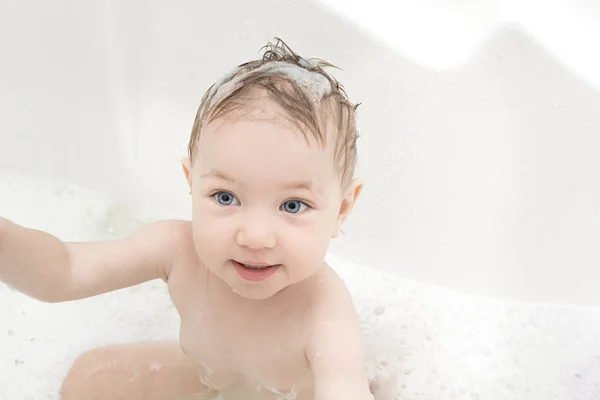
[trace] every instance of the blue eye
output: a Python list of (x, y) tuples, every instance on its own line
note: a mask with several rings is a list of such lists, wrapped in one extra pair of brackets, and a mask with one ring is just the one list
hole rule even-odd
[[(234, 205), (234, 204), (237, 200), (233, 194), (226, 192), (221, 191), (214, 194), (213, 196), (217, 202), (221, 205), (226, 206)], [(239, 204), (239, 201), (236, 203)]]
[(286, 201), (283, 205), (284, 210), (289, 213), (295, 214), (299, 213), (310, 207), (308, 205), (301, 201), (295, 200), (288, 200), (290, 201)]

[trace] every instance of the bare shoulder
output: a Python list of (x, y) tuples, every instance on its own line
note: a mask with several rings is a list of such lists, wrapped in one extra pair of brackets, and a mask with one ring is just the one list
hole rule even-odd
[(130, 237), (133, 246), (140, 246), (144, 248), (143, 253), (153, 258), (161, 264), (161, 268), (162, 273), (160, 278), (166, 281), (174, 265), (178, 264), (179, 260), (189, 252), (193, 247), (191, 222), (184, 220), (164, 220), (151, 223), (141, 228)]
[(354, 341), (356, 345), (360, 345), (360, 332), (358, 318), (352, 297), (347, 287), (344, 282), (334, 270), (326, 264), (319, 273), (318, 284), (314, 284), (313, 298), (310, 307), (308, 326), (311, 331), (312, 340), (315, 341), (323, 337), (331, 337), (341, 333), (349, 341)]
[(337, 273), (326, 263), (316, 277), (317, 284), (314, 285), (313, 294), (314, 292), (314, 300), (311, 305), (312, 309), (312, 314), (317, 322), (322, 318), (331, 319), (332, 315), (345, 316), (353, 320), (356, 315), (353, 301), (350, 293), (345, 283)]
[(178, 261), (180, 255), (186, 252), (188, 244), (191, 240), (191, 232), (190, 223), (185, 221), (167, 220), (154, 222), (144, 226), (125, 238), (98, 242), (72, 242), (66, 243), (70, 264), (70, 269), (67, 300), (87, 297), (127, 287), (160, 278), (166, 281), (173, 267)]
[[(173, 238), (177, 238), (177, 235), (185, 235), (191, 233), (191, 222), (187, 220), (160, 220), (148, 224), (139, 229), (135, 234), (151, 234), (160, 236), (162, 235), (168, 235)], [(164, 236), (160, 238), (164, 240)]]

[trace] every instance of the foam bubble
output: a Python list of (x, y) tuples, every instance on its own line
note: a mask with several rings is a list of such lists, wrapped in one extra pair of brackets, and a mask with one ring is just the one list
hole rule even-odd
[[(347, 284), (355, 302), (365, 342), (366, 367), (370, 380), (392, 371), (398, 380), (396, 387), (400, 398), (408, 400), (458, 397), (464, 399), (508, 400), (585, 399), (597, 399), (600, 377), (600, 308), (534, 304), (491, 299), (457, 292), (404, 279), (400, 276), (353, 264), (329, 256), (328, 260)], [(57, 400), (60, 384), (73, 360), (87, 349), (107, 344), (169, 340), (177, 340), (180, 320), (162, 280), (79, 301), (46, 305), (0, 285), (0, 362), (0, 392), (0, 398), (23, 399), (28, 397)], [(16, 222), (43, 229), (72, 240), (91, 240), (107, 237), (108, 227), (114, 232), (123, 232), (137, 225), (133, 214), (110, 212), (114, 207), (105, 196), (67, 184), (20, 176), (0, 175), (0, 214)], [(294, 391), (280, 394), (284, 400), (293, 399)], [(384, 306), (386, 312), (379, 316), (374, 311)]]
[[(239, 82), (249, 74), (264, 72), (274, 75), (284, 75), (295, 81), (299, 87), (313, 102), (317, 103), (322, 99), (325, 94), (331, 92), (332, 88), (328, 79), (324, 76), (306, 68), (311, 68), (317, 65), (302, 59), (301, 63), (305, 68), (287, 62), (277, 61), (268, 62), (257, 68), (251, 71), (239, 73), (239, 68), (227, 74), (226, 77), (221, 78), (214, 87), (215, 92), (211, 102), (211, 107), (216, 105), (233, 92), (238, 86)], [(235, 75), (232, 79), (230, 78)]]

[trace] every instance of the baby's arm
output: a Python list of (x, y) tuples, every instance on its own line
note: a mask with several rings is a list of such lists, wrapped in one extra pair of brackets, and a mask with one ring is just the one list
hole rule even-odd
[(315, 386), (315, 400), (372, 400), (373, 396), (370, 391), (364, 367), (363, 347), (361, 334), (353, 306), (349, 297), (343, 290), (338, 293), (332, 294), (333, 298), (325, 305), (315, 312), (313, 333), (307, 348), (306, 354), (314, 376)]
[(88, 297), (123, 288), (158, 278), (166, 279), (176, 251), (180, 247), (177, 241), (182, 238), (186, 223), (182, 221), (163, 221), (150, 224), (124, 239), (89, 243), (65, 242), (45, 232), (23, 227), (0, 217), (0, 280), (29, 296), (45, 302), (56, 302), (73, 300)]

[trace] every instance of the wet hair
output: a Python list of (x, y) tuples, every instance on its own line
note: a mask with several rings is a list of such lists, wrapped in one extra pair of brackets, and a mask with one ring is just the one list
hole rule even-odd
[(200, 140), (202, 129), (211, 121), (224, 118), (234, 111), (242, 109), (252, 101), (258, 91), (263, 92), (283, 109), (289, 121), (295, 125), (308, 141), (311, 135), (323, 148), (327, 143), (334, 144), (334, 162), (343, 186), (352, 180), (357, 160), (357, 146), (356, 109), (358, 105), (350, 102), (342, 85), (323, 69), (327, 67), (338, 68), (323, 60), (314, 58), (306, 59), (297, 54), (279, 38), (275, 38), (275, 43), (270, 42), (260, 49), (265, 51), (261, 59), (247, 62), (240, 65), (212, 85), (203, 96), (194, 121), (188, 148), (188, 155), (192, 161)]

